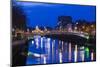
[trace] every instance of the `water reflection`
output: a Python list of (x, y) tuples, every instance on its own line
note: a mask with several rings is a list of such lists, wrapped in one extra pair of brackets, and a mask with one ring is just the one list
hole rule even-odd
[(88, 47), (80, 46), (76, 45), (78, 44), (71, 45), (74, 44), (70, 42), (66, 42), (56, 39), (49, 38), (45, 37), (42, 37), (38, 35), (36, 36), (34, 36), (34, 40), (29, 41), (29, 44), (28, 55), (26, 64), (43, 64), (58, 63), (73, 62), (80, 62), (87, 61), (91, 61), (95, 60), (94, 57), (94, 53), (93, 51), (91, 52)]

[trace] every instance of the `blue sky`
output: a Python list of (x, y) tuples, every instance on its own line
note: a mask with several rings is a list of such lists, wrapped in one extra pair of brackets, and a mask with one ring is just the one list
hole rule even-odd
[(37, 25), (42, 26), (48, 26), (52, 27), (56, 26), (56, 25), (58, 21), (58, 16), (71, 16), (73, 20), (73, 22), (74, 22), (79, 19), (90, 21), (96, 21), (96, 20), (95, 16), (96, 18), (95, 11), (96, 7), (94, 6), (89, 6), (75, 5), (56, 4), (41, 3), (31, 2), (17, 2), (17, 5), (21, 7), (23, 10), (27, 18), (26, 20), (28, 28), (29, 27), (33, 27)]

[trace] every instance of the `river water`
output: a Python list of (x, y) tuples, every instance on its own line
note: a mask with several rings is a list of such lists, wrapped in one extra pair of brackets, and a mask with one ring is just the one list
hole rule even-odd
[(80, 46), (77, 44), (72, 43), (70, 42), (66, 42), (56, 39), (44, 37), (42, 37), (38, 35), (37, 35), (33, 37), (33, 40), (29, 40), (28, 54), (26, 55), (28, 55), (26, 63), (26, 65), (30, 65), (33, 64), (31, 65), (40, 64), (52, 64), (61, 63), (78, 62), (90, 61), (94, 61), (95, 60), (94, 57), (94, 52), (91, 52), (89, 48), (90, 47)]

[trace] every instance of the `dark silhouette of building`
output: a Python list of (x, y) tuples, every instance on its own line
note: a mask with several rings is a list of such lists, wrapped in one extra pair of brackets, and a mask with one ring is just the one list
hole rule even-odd
[(57, 22), (58, 27), (62, 26), (63, 28), (66, 27), (67, 24), (72, 23), (72, 17), (70, 16), (59, 16), (58, 19), (58, 24)]
[(72, 17), (70, 16), (59, 16), (58, 19), (57, 27), (61, 29), (68, 28), (72, 27)]
[(20, 8), (22, 7), (16, 6), (12, 6), (12, 28), (13, 28), (17, 29), (16, 28), (20, 29), (25, 30), (26, 26), (26, 18), (24, 13), (22, 9)]
[[(13, 44), (14, 42), (12, 37), (12, 66), (20, 66), (25, 65), (26, 61), (26, 56), (21, 55), (22, 52), (27, 52), (28, 48), (27, 50), (28, 47), (27, 42), (20, 44), (13, 45), (15, 44)], [(25, 30), (26, 28), (26, 18), (24, 13), (22, 9), (18, 6), (12, 6), (12, 28), (16, 29)], [(15, 32), (12, 32), (12, 36), (13, 34)], [(15, 41), (18, 42), (20, 41)], [(17, 37), (18, 37), (18, 36), (17, 35)]]

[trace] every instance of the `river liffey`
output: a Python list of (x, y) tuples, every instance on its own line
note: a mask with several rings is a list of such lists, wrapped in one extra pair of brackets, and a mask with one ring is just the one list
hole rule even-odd
[(96, 60), (95, 57), (95, 52), (90, 49), (90, 48), (85, 46), (81, 46), (77, 44), (71, 43), (73, 42), (62, 41), (58, 39), (55, 39), (42, 36), (36, 35), (36, 37), (35, 35), (31, 41), (30, 39), (28, 43), (29, 45), (28, 50), (28, 54), (26, 55), (28, 55), (26, 63), (26, 65), (30, 65), (33, 64), (31, 65), (42, 64), (50, 64), (63, 63), (67, 63), (82, 62), (94, 61)]

